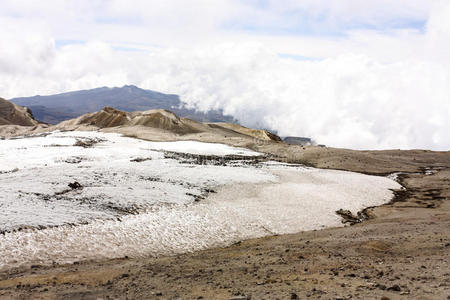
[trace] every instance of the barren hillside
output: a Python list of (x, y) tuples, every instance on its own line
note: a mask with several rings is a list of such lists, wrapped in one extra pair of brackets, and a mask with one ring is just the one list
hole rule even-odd
[(34, 118), (30, 110), (27, 108), (19, 106), (7, 100), (0, 98), (0, 125), (10, 125), (33, 126), (39, 124)]

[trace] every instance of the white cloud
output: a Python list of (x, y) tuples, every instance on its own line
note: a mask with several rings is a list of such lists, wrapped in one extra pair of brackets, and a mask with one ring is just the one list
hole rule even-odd
[(242, 123), (251, 126), (264, 126), (277, 130), (282, 135), (314, 136), (321, 143), (342, 147), (365, 148), (421, 148), (450, 149), (449, 122), (450, 100), (450, 73), (447, 67), (429, 62), (405, 61), (392, 64), (382, 64), (365, 56), (347, 55), (319, 62), (283, 60), (274, 53), (266, 52), (263, 47), (251, 46), (222, 45), (213, 49), (201, 50), (197, 53), (173, 52), (157, 59), (159, 66), (169, 66), (172, 71), (165, 76), (151, 76), (142, 84), (150, 88), (170, 89), (180, 93), (185, 101), (196, 104), (203, 109), (220, 107), (237, 117)]
[[(60, 16), (54, 16), (47, 23), (34, 16), (45, 13), (43, 8), (30, 8), (27, 3), (15, 11), (31, 18), (0, 17), (2, 42), (9, 47), (0, 47), (0, 96), (8, 97), (53, 93), (102, 86), (118, 86), (129, 84), (160, 91), (180, 94), (183, 100), (201, 109), (220, 108), (235, 116), (245, 125), (266, 127), (285, 135), (311, 136), (320, 142), (332, 146), (358, 148), (426, 148), (450, 150), (450, 60), (447, 54), (450, 50), (450, 6), (443, 2), (432, 8), (425, 35), (416, 29), (386, 30), (348, 30), (345, 37), (275, 36), (223, 31), (219, 25), (228, 18), (258, 14), (272, 14), (266, 20), (278, 23), (278, 10), (286, 10), (276, 2), (268, 3), (275, 7), (267, 12), (250, 12), (248, 6), (227, 1), (217, 2), (217, 9), (203, 1), (194, 1), (191, 7), (173, 10), (180, 2), (153, 2), (153, 6), (144, 1), (125, 6), (119, 0), (107, 7), (101, 0), (94, 4), (105, 10), (103, 17), (113, 16), (123, 21), (135, 16), (137, 21), (144, 19), (144, 25), (111, 23), (93, 24), (98, 16), (87, 14), (80, 16), (89, 6), (85, 1), (68, 1), (75, 13), (67, 15), (67, 24), (80, 26), (69, 29), (55, 28), (55, 23), (62, 24)], [(362, 19), (377, 23), (392, 19), (407, 8), (406, 16), (420, 19), (430, 12), (430, 3), (426, 1), (399, 1), (391, 5), (390, 10), (380, 7), (385, 1), (368, 4), (358, 4), (353, 1), (343, 1), (347, 5), (354, 5), (355, 10), (345, 9), (345, 5), (332, 7), (328, 23), (344, 23), (348, 20)], [(298, 61), (278, 57), (280, 52), (325, 57), (322, 61)], [(55, 38), (60, 38), (93, 40), (86, 43), (55, 47)], [(304, 1), (301, 8), (315, 9), (319, 15), (328, 1)], [(127, 52), (115, 50), (116, 45), (139, 47), (152, 50), (148, 52)], [(58, 4), (52, 10), (63, 13), (68, 7)], [(291, 10), (299, 1), (285, 1)], [(157, 41), (164, 41), (157, 47), (150, 45)], [(170, 42), (179, 37), (182, 42)], [(174, 19), (164, 18), (172, 13)], [(375, 12), (368, 16), (366, 11)], [(183, 37), (183, 27), (187, 33)]]

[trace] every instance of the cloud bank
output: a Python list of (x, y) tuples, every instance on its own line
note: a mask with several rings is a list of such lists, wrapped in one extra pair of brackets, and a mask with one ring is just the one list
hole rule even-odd
[[(0, 47), (0, 96), (8, 98), (36, 94), (48, 94), (72, 90), (129, 84), (164, 92), (179, 94), (184, 102), (201, 110), (220, 108), (234, 116), (244, 125), (271, 129), (284, 136), (293, 135), (312, 137), (319, 142), (331, 146), (361, 149), (416, 148), (443, 150), (450, 150), (450, 24), (450, 6), (444, 2), (433, 8), (420, 2), (408, 2), (410, 15), (422, 16), (431, 9), (423, 31), (403, 29), (380, 33), (379, 29), (363, 30), (356, 28), (346, 32), (346, 38), (295, 40), (308, 53), (320, 53), (321, 60), (298, 60), (280, 56), (284, 43), (292, 45), (290, 37), (269, 35), (252, 39), (238, 33), (220, 42), (214, 39), (204, 39), (199, 44), (152, 47), (145, 50), (119, 47), (115, 44), (101, 40), (58, 45), (53, 32), (37, 25), (35, 29), (19, 35), (13, 31), (1, 30), (4, 44), (9, 47)], [(274, 8), (268, 13), (262, 9), (249, 12), (245, 8), (237, 11), (228, 8), (226, 0), (222, 9), (233, 16), (259, 14), (276, 25), (281, 14), (273, 14)], [(326, 24), (336, 22), (345, 27), (358, 16), (341, 14), (342, 7), (334, 7)], [(374, 24), (381, 24), (383, 13), (363, 17)], [(19, 21), (2, 18), (2, 28), (10, 28)], [(114, 7), (126, 17), (128, 12)], [(333, 49), (335, 55), (324, 55)], [(252, 22), (257, 23), (258, 17), (253, 16)], [(313, 8), (318, 6), (305, 0)], [(395, 6), (391, 13), (401, 9)], [(216, 16), (220, 19), (226, 19), (221, 15)], [(304, 43), (311, 40), (311, 45)]]

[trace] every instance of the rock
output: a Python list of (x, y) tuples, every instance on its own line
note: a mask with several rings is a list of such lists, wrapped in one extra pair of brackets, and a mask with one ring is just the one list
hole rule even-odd
[(70, 183), (67, 185), (73, 190), (82, 188), (82, 186), (79, 182), (75, 181), (76, 182)]
[(291, 298), (289, 299), (294, 300), (295, 300), (299, 299), (298, 295), (296, 293), (292, 292), (291, 294)]
[(396, 284), (386, 289), (389, 291), (391, 291), (400, 292), (401, 290), (401, 289), (399, 285)]
[(336, 211), (336, 214), (340, 215), (342, 218), (342, 223), (347, 224), (345, 223), (349, 223), (351, 225), (362, 222), (358, 216), (353, 215), (353, 213), (348, 210), (340, 209)]
[(131, 158), (130, 162), (142, 162), (150, 160), (152, 160), (152, 158), (150, 157), (140, 157), (132, 159)]

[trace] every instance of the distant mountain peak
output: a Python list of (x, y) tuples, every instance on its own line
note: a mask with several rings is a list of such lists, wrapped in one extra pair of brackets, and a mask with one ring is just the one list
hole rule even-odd
[(126, 88), (133, 89), (144, 90), (134, 85), (125, 85), (121, 88)]
[(232, 116), (225, 116), (221, 110), (214, 110), (204, 113), (190, 108), (186, 108), (185, 103), (181, 101), (178, 95), (170, 94), (166, 94), (150, 90), (142, 89), (134, 85), (125, 85), (121, 87), (101, 87), (92, 89), (75, 91), (52, 95), (15, 98), (10, 100), (16, 104), (29, 107), (37, 120), (52, 124), (56, 124), (62, 121), (76, 118), (90, 112), (100, 111), (105, 107), (113, 107), (119, 110), (128, 112), (137, 111), (146, 111), (154, 109), (164, 109), (172, 111), (180, 117), (184, 117), (203, 122), (236, 122)]

